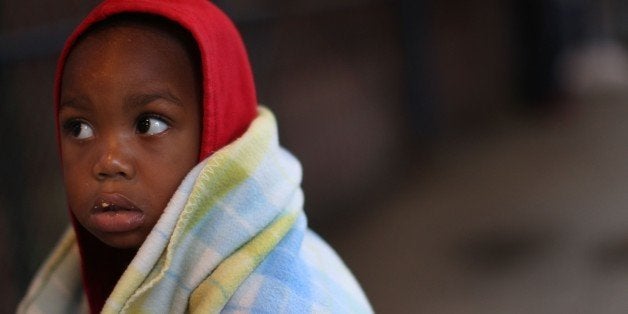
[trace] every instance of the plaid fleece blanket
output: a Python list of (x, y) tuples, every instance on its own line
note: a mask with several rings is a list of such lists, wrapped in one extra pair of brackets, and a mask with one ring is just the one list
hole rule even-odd
[[(215, 313), (219, 312), (290, 313), (371, 313), (372, 309), (357, 282), (331, 248), (307, 228), (303, 209), (303, 195), (300, 187), (301, 169), (297, 160), (279, 146), (275, 120), (269, 110), (260, 106), (259, 115), (244, 136), (215, 153), (191, 170), (171, 199), (162, 216), (122, 276), (106, 303), (102, 313)], [(87, 311), (79, 273), (79, 255), (74, 233), (70, 227), (38, 273), (18, 309), (18, 313), (66, 313)]]

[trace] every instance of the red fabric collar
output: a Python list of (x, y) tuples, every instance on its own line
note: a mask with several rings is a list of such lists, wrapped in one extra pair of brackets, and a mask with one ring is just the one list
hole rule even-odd
[[(58, 112), (61, 82), (65, 61), (74, 44), (75, 40), (93, 24), (120, 13), (144, 13), (162, 16), (179, 24), (189, 31), (196, 40), (200, 51), (203, 80), (203, 118), (201, 148), (199, 154), (200, 161), (240, 136), (246, 129), (255, 116), (257, 103), (252, 74), (246, 52), (239, 34), (228, 17), (207, 0), (110, 0), (102, 3), (89, 14), (68, 39), (59, 59), (56, 74), (54, 96), (55, 112)], [(135, 251), (114, 249), (102, 243), (88, 232), (72, 217), (77, 236), (82, 259), (82, 270), (84, 286), (92, 313), (100, 312), (105, 302), (122, 273), (135, 254)], [(59, 123), (57, 115), (57, 137), (59, 138)]]

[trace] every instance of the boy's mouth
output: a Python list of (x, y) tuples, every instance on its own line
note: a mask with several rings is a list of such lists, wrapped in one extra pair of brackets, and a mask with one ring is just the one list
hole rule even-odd
[(122, 194), (116, 193), (110, 194), (101, 194), (96, 200), (92, 209), (92, 213), (123, 210), (130, 211), (141, 211), (135, 204)]
[(144, 212), (131, 201), (122, 194), (115, 193), (113, 194), (101, 194), (96, 200), (90, 212), (90, 225), (98, 231), (108, 233), (118, 233), (131, 231), (136, 229), (141, 226), (144, 220)]

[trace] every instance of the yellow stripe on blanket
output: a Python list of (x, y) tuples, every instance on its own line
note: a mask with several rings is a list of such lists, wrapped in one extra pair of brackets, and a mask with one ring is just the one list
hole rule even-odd
[(291, 228), (297, 219), (299, 211), (292, 211), (280, 217), (267, 228), (231, 256), (221, 263), (217, 269), (195, 289), (191, 296), (189, 304), (191, 313), (212, 313), (219, 312), (225, 305), (241, 284), (257, 267)]

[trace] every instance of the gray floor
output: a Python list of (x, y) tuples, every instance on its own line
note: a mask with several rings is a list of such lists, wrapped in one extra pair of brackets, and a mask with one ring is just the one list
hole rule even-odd
[(346, 235), (331, 239), (364, 286), (376, 310), (387, 313), (628, 313), (628, 217), (628, 110), (623, 97), (570, 104), (553, 117), (534, 124), (512, 123), (500, 132), (484, 137), (456, 137), (439, 144), (434, 153), (434, 162), (416, 167), (410, 181), (402, 188), (384, 197), (373, 212), (346, 231)]

